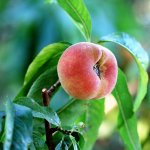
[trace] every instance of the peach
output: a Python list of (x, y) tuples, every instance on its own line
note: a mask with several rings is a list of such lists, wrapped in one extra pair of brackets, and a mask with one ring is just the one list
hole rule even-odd
[(58, 64), (57, 68), (58, 76), (62, 86), (67, 93), (75, 98), (83, 100), (102, 98), (111, 93), (116, 84), (118, 67), (117, 68), (117, 63), (116, 59), (114, 55), (111, 51), (104, 47), (97, 44), (86, 42), (81, 42), (76, 44), (75, 44), (66, 49), (60, 58)]

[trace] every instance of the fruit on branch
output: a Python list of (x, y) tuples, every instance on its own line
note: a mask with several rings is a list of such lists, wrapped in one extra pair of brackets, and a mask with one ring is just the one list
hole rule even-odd
[(111, 93), (116, 83), (118, 70), (117, 63), (116, 59), (112, 52), (106, 48), (97, 44), (86, 42), (81, 42), (76, 44), (75, 44), (66, 49), (60, 58), (58, 64), (57, 68), (58, 76), (62, 86), (66, 92), (75, 98), (84, 100), (102, 98)]

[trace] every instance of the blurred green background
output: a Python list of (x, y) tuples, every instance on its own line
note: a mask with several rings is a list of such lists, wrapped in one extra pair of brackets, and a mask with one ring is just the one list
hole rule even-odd
[[(28, 66), (40, 50), (45, 46), (54, 42), (65, 41), (72, 43), (80, 42), (85, 40), (64, 11), (57, 5), (55, 0), (50, 5), (48, 1), (40, 0), (1, 0), (0, 3), (0, 100), (7, 96), (13, 99), (21, 87), (23, 83), (24, 76)], [(100, 37), (115, 32), (125, 32), (136, 38), (150, 55), (150, 0), (111, 0), (107, 1), (99, 0), (84, 0), (85, 3), (91, 15), (93, 25), (92, 30), (92, 41), (97, 42)], [(116, 125), (117, 109), (115, 103), (114, 107), (107, 111), (107, 115), (105, 120), (100, 129), (99, 138), (95, 145), (94, 150), (124, 150), (123, 145), (116, 132)], [(150, 150), (150, 84), (149, 82), (148, 92), (137, 115), (138, 117), (138, 129), (142, 145), (144, 150)], [(119, 66), (123, 69), (127, 76), (130, 90), (133, 96), (135, 95), (137, 86), (137, 69), (132, 59), (128, 53), (119, 53), (118, 48), (113, 45), (108, 45), (116, 55)], [(148, 70), (150, 77), (150, 67)]]

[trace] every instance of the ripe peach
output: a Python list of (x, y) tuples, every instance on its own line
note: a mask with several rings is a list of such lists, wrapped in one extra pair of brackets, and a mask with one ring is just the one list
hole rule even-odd
[(104, 47), (97, 44), (95, 44), (87, 42), (82, 42), (75, 44), (66, 49), (60, 58), (58, 63), (57, 70), (60, 82), (65, 91), (72, 96), (78, 99), (84, 99), (86, 100), (91, 99), (102, 98), (111, 93), (116, 83), (117, 77), (117, 71), (118, 71), (116, 58), (115, 57), (111, 51)]

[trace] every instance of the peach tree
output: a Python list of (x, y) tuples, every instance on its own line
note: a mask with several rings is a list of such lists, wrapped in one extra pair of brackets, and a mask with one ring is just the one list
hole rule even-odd
[[(146, 70), (148, 66), (148, 55), (137, 41), (126, 33), (115, 33), (102, 37), (97, 41), (91, 41), (91, 36), (92, 22), (88, 11), (82, 0), (57, 0), (57, 4), (61, 6), (71, 18), (79, 30), (85, 38), (85, 41), (73, 44), (66, 42), (58, 42), (44, 47), (31, 63), (27, 70), (22, 88), (13, 101), (9, 100), (9, 99), (5, 101), (1, 110), (0, 111), (0, 148), (7, 150), (11, 149), (18, 150), (41, 150), (52, 149), (61, 150), (79, 150), (91, 150), (97, 138), (98, 130), (105, 116), (104, 109), (106, 96), (112, 94), (117, 102), (119, 110), (117, 123), (118, 127), (118, 132), (125, 146), (129, 150), (142, 150), (137, 131), (137, 122), (136, 113), (147, 91), (148, 76)], [(138, 68), (139, 80), (137, 94), (134, 101), (128, 89), (126, 76), (118, 66), (115, 56), (109, 49), (103, 46), (106, 43), (113, 43), (114, 45), (122, 47), (120, 50), (126, 51), (132, 56), (136, 63)]]

